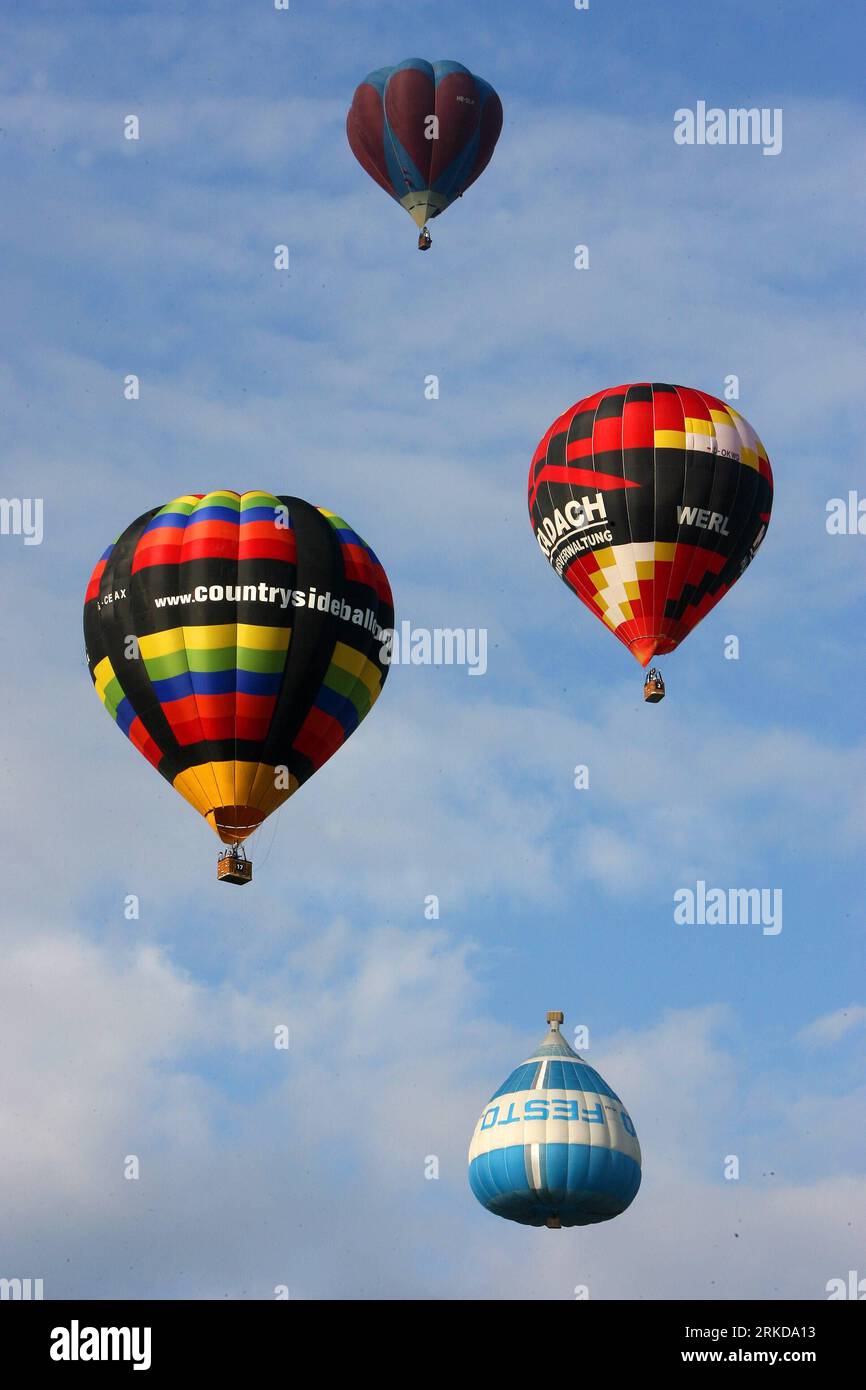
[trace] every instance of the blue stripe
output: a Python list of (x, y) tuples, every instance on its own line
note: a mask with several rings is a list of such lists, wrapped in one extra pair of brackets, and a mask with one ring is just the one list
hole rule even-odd
[(128, 738), (132, 722), (136, 718), (136, 713), (128, 697), (124, 696), (117, 707), (116, 714), (116, 721), (119, 726)]
[(188, 525), (192, 526), (201, 522), (217, 520), (239, 524), (240, 520), (240, 512), (232, 508), (213, 505), (211, 506), (197, 508), (188, 518)]
[(283, 672), (270, 673), (249, 671), (241, 669), (236, 672), (237, 678), (237, 690), (241, 693), (249, 694), (274, 696), (278, 694), (283, 680)]
[(183, 672), (173, 677), (153, 681), (154, 692), (161, 704), (192, 695), (217, 695), (237, 692), (256, 695), (273, 696), (278, 694), (282, 679), (282, 673), (270, 673), (252, 672), (231, 668), (223, 671), (203, 672)]
[(490, 1099), (491, 1102), (500, 1096), (526, 1090), (534, 1089), (536, 1077), (541, 1063), (531, 1063), (527, 1062), (518, 1067), (505, 1081)]
[(443, 78), (453, 73), (463, 73), (469, 76), (473, 76), (471, 72), (463, 65), (453, 60), (438, 60), (433, 62), (432, 66), (437, 87)]
[[(245, 507), (240, 513), (241, 525), (251, 522), (273, 521), (277, 510), (276, 506)], [(287, 530), (292, 529), (291, 518), (289, 518), (289, 526), (285, 525), (282, 519), (283, 514), (281, 511), (281, 529)], [(278, 506), (283, 507), (283, 503)]]
[(168, 527), (177, 527), (184, 528), (190, 518), (184, 513), (176, 513), (166, 512), (158, 515), (152, 519), (144, 529), (143, 534), (156, 530)]
[(154, 693), (161, 704), (187, 697), (193, 693), (189, 672), (183, 672), (174, 677), (152, 681)]
[(548, 1144), (540, 1146), (538, 1157), (543, 1186), (537, 1191), (532, 1188), (530, 1145), (512, 1145), (480, 1155), (470, 1163), (468, 1178), (473, 1193), (489, 1211), (519, 1223), (540, 1226), (551, 1216), (558, 1216), (563, 1226), (594, 1224), (618, 1215), (630, 1205), (640, 1187), (641, 1173), (639, 1164), (629, 1156), (618, 1151), (585, 1144)]
[[(561, 1090), (597, 1093), (619, 1102), (619, 1098), (599, 1074), (585, 1063), (555, 1060), (548, 1063), (543, 1085), (539, 1091)], [(542, 1062), (525, 1062), (513, 1072), (491, 1098), (491, 1102), (501, 1096), (527, 1090), (535, 1090), (538, 1071)]]
[(393, 66), (390, 70), (389, 76), (401, 71), (412, 70), (421, 72), (435, 82), (435, 66), (425, 59), (417, 58), (409, 58)]
[(357, 709), (351, 700), (326, 686), (322, 686), (316, 698), (315, 707), (337, 719), (343, 727), (347, 736), (358, 726), (359, 718)]
[(569, 1062), (554, 1060), (548, 1064), (545, 1082), (545, 1089), (556, 1089), (577, 1090), (601, 1094), (619, 1102), (619, 1098), (595, 1070), (583, 1062)]

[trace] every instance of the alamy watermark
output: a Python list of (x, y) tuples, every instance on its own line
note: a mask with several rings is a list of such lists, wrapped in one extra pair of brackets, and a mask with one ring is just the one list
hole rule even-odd
[(678, 888), (674, 893), (674, 922), (681, 925), (760, 925), (764, 935), (775, 936), (782, 931), (782, 890), (765, 888), (707, 888), (705, 880), (698, 880), (694, 888)]
[(43, 538), (43, 498), (0, 498), (0, 535), (4, 536), (11, 535), (23, 537), (25, 545), (41, 545)]
[(42, 1278), (13, 1278), (1, 1277), (0, 1282), (0, 1301), (17, 1301), (42, 1300), (44, 1296), (43, 1289), (44, 1282)]
[(861, 498), (856, 490), (849, 490), (847, 498), (830, 498), (826, 504), (826, 532), (831, 535), (866, 535), (866, 497)]
[(674, 112), (674, 141), (680, 145), (760, 145), (764, 156), (776, 156), (782, 151), (782, 108), (710, 108), (704, 100), (698, 100), (695, 110), (680, 108)]
[(483, 628), (427, 628), (415, 627), (407, 620), (403, 620), (397, 629), (386, 630), (379, 657), (385, 665), (449, 665), (466, 666), (470, 676), (483, 676), (487, 670), (487, 630)]

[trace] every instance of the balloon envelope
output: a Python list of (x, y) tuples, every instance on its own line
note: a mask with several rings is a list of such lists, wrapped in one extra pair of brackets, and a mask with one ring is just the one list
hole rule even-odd
[(400, 202), (419, 227), (440, 214), (478, 178), (489, 162), (502, 127), (502, 105), (493, 87), (457, 62), (413, 59), (370, 73), (357, 88), (347, 118), (347, 137), (354, 155), (365, 170), (391, 197)]
[(529, 1059), (516, 1068), (492, 1097), (479, 1118), (469, 1149), (469, 1183), (476, 1197), (490, 1212), (522, 1224), (537, 1226), (557, 1223), (564, 1227), (594, 1224), (623, 1213), (637, 1193), (641, 1178), (641, 1155), (635, 1129), (619, 1098), (594, 1069), (579, 1057), (552, 1022), (550, 1031)]
[(765, 536), (772, 506), (773, 480), (767, 453), (753, 428), (731, 405), (701, 391), (657, 382), (610, 387), (578, 402), (555, 421), (540, 442), (530, 467), (528, 493), (530, 518), (540, 548), (556, 572), (643, 664), (674, 650), (742, 575)]
[(385, 572), (369, 546), (336, 514), (293, 497), (257, 492), (218, 491), (180, 497), (139, 517), (101, 557), (88, 584), (84, 612), (85, 639), (91, 676), (101, 700), (119, 727), (155, 768), (201, 813), (225, 843), (240, 843), (327, 760), (353, 732), (378, 697), (389, 668), (381, 661), (382, 631), (394, 625), (391, 592)]

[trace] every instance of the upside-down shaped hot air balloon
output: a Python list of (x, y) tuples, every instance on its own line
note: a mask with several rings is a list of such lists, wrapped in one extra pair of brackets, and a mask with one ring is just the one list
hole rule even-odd
[(381, 653), (385, 633), (394, 626), (391, 592), (384, 570), (369, 546), (336, 514), (293, 497), (260, 492), (216, 491), (180, 497), (139, 517), (101, 557), (88, 584), (84, 610), (85, 641), (91, 675), (100, 698), (116, 723), (145, 757), (208, 822), (231, 851), (220, 856), (218, 877), (241, 883), (249, 881), (252, 866), (241, 848), (243, 841), (337, 751), (371, 709), (388, 674)]
[(517, 1067), (493, 1095), (479, 1118), (469, 1149), (469, 1183), (476, 1197), (489, 1212), (522, 1224), (555, 1229), (599, 1223), (621, 1214), (632, 1203), (641, 1182), (641, 1153), (633, 1123), (619, 1099), (602, 1077), (573, 1050), (559, 1030), (564, 1017), (559, 1011), (548, 1013), (549, 1032), (529, 1059)]
[[(765, 448), (749, 423), (729, 404), (701, 391), (672, 385), (641, 383), (605, 389), (576, 403), (553, 423), (538, 446), (529, 473), (529, 515), (539, 546), (555, 571), (646, 667), (653, 658), (673, 651), (741, 576), (764, 539), (774, 498), (772, 472)], [(655, 703), (665, 692), (659, 671), (649, 672), (644, 697)]]
[(370, 73), (357, 88), (347, 118), (347, 137), (353, 153), (366, 172), (411, 215), (420, 230), (418, 249), (429, 249), (431, 239), (426, 225), (474, 183), (489, 163), (501, 130), (503, 114), (499, 96), (489, 84), (455, 61), (430, 62), (414, 58)]

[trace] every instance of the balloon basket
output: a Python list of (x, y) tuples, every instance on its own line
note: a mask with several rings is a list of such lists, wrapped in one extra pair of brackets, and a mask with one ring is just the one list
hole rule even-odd
[(233, 849), (220, 854), (218, 859), (217, 874), (219, 881), (243, 885), (250, 882), (252, 878), (252, 863), (241, 849)]
[(559, 1217), (555, 1215), (547, 1217), (545, 1224), (548, 1229), (554, 1229), (556, 1230), (561, 1229), (561, 1221)]
[(648, 672), (644, 685), (643, 697), (645, 702), (652, 703), (657, 703), (665, 697), (665, 686), (660, 671), (654, 668)]

